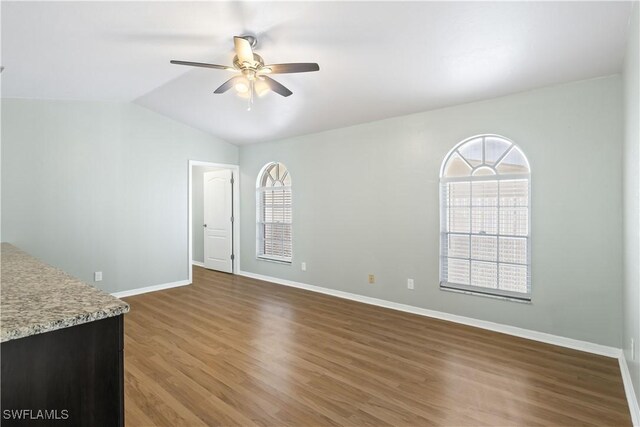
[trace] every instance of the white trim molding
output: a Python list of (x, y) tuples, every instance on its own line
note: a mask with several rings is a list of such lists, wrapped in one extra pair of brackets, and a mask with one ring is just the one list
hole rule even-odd
[(112, 293), (111, 295), (118, 298), (122, 298), (136, 295), (168, 289), (178, 287), (189, 285), (192, 283), (190, 280), (183, 280), (169, 283), (133, 289), (131, 290)]
[(196, 265), (192, 259), (193, 253), (193, 202), (192, 198), (193, 174), (193, 167), (198, 166), (212, 167), (222, 169), (228, 169), (232, 171), (233, 175), (233, 197), (232, 204), (234, 221), (233, 224), (233, 253), (232, 272), (237, 274), (240, 269), (239, 261), (240, 259), (240, 208), (240, 169), (239, 165), (227, 164), (193, 160), (188, 160), (188, 223), (188, 280), (190, 284), (193, 279), (191, 266)]
[(307, 290), (363, 303), (448, 321), (528, 339), (595, 354), (615, 358), (619, 358), (621, 354), (621, 349), (574, 339), (502, 324), (462, 316), (389, 301), (307, 284), (243, 271), (239, 271), (237, 274), (243, 276), (273, 283)]
[(191, 264), (199, 267), (205, 267), (204, 263), (199, 261), (192, 260)]
[(631, 376), (624, 353), (622, 351), (619, 358), (619, 363), (626, 396), (629, 406), (633, 426), (640, 427), (640, 408), (633, 385)]

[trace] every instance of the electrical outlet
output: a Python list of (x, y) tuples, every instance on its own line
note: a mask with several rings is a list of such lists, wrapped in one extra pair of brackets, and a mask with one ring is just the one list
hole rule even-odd
[(102, 281), (102, 272), (100, 271), (96, 272), (94, 272), (94, 281), (97, 282)]
[(414, 288), (414, 279), (407, 279), (407, 288), (411, 290), (415, 289)]
[(302, 271), (306, 271), (306, 262), (302, 262), (301, 265), (301, 269)]
[(635, 352), (635, 345), (634, 338), (632, 338), (630, 339), (631, 349), (631, 357), (632, 361), (635, 361), (636, 357)]
[(368, 277), (368, 283), (370, 284), (374, 284), (375, 282), (375, 276), (373, 274), (369, 274)]

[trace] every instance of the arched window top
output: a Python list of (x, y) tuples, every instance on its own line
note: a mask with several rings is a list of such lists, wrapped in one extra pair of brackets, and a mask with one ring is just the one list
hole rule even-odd
[(285, 165), (277, 162), (266, 164), (259, 176), (257, 186), (266, 188), (271, 187), (291, 187), (291, 177)]
[(441, 178), (453, 178), (501, 175), (530, 175), (529, 163), (523, 152), (511, 141), (506, 138), (496, 135), (481, 135), (464, 140), (451, 150), (443, 162), (440, 174)]

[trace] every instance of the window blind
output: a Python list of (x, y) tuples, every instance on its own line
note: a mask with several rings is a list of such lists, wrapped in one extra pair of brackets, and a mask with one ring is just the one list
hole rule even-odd
[(258, 180), (257, 197), (258, 213), (257, 236), (257, 257), (287, 262), (292, 260), (292, 203), (291, 178), (285, 166), (280, 163), (272, 163), (265, 166), (261, 175)]
[(260, 255), (285, 259), (290, 259), (292, 255), (292, 239), (291, 232), (292, 222), (291, 199), (291, 188), (281, 187), (276, 189), (267, 188), (262, 190), (261, 229), (262, 227), (262, 250)]
[(470, 181), (462, 182), (449, 182), (443, 185), (443, 200), (446, 205), (446, 226), (444, 234), (443, 280), (450, 284), (456, 284), (528, 294), (528, 265), (529, 183), (527, 179)]

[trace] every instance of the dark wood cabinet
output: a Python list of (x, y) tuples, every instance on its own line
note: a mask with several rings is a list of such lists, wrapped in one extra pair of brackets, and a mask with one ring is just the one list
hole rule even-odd
[(0, 422), (2, 426), (124, 426), (124, 402), (123, 315), (104, 319), (0, 343), (1, 363), (1, 407)]

